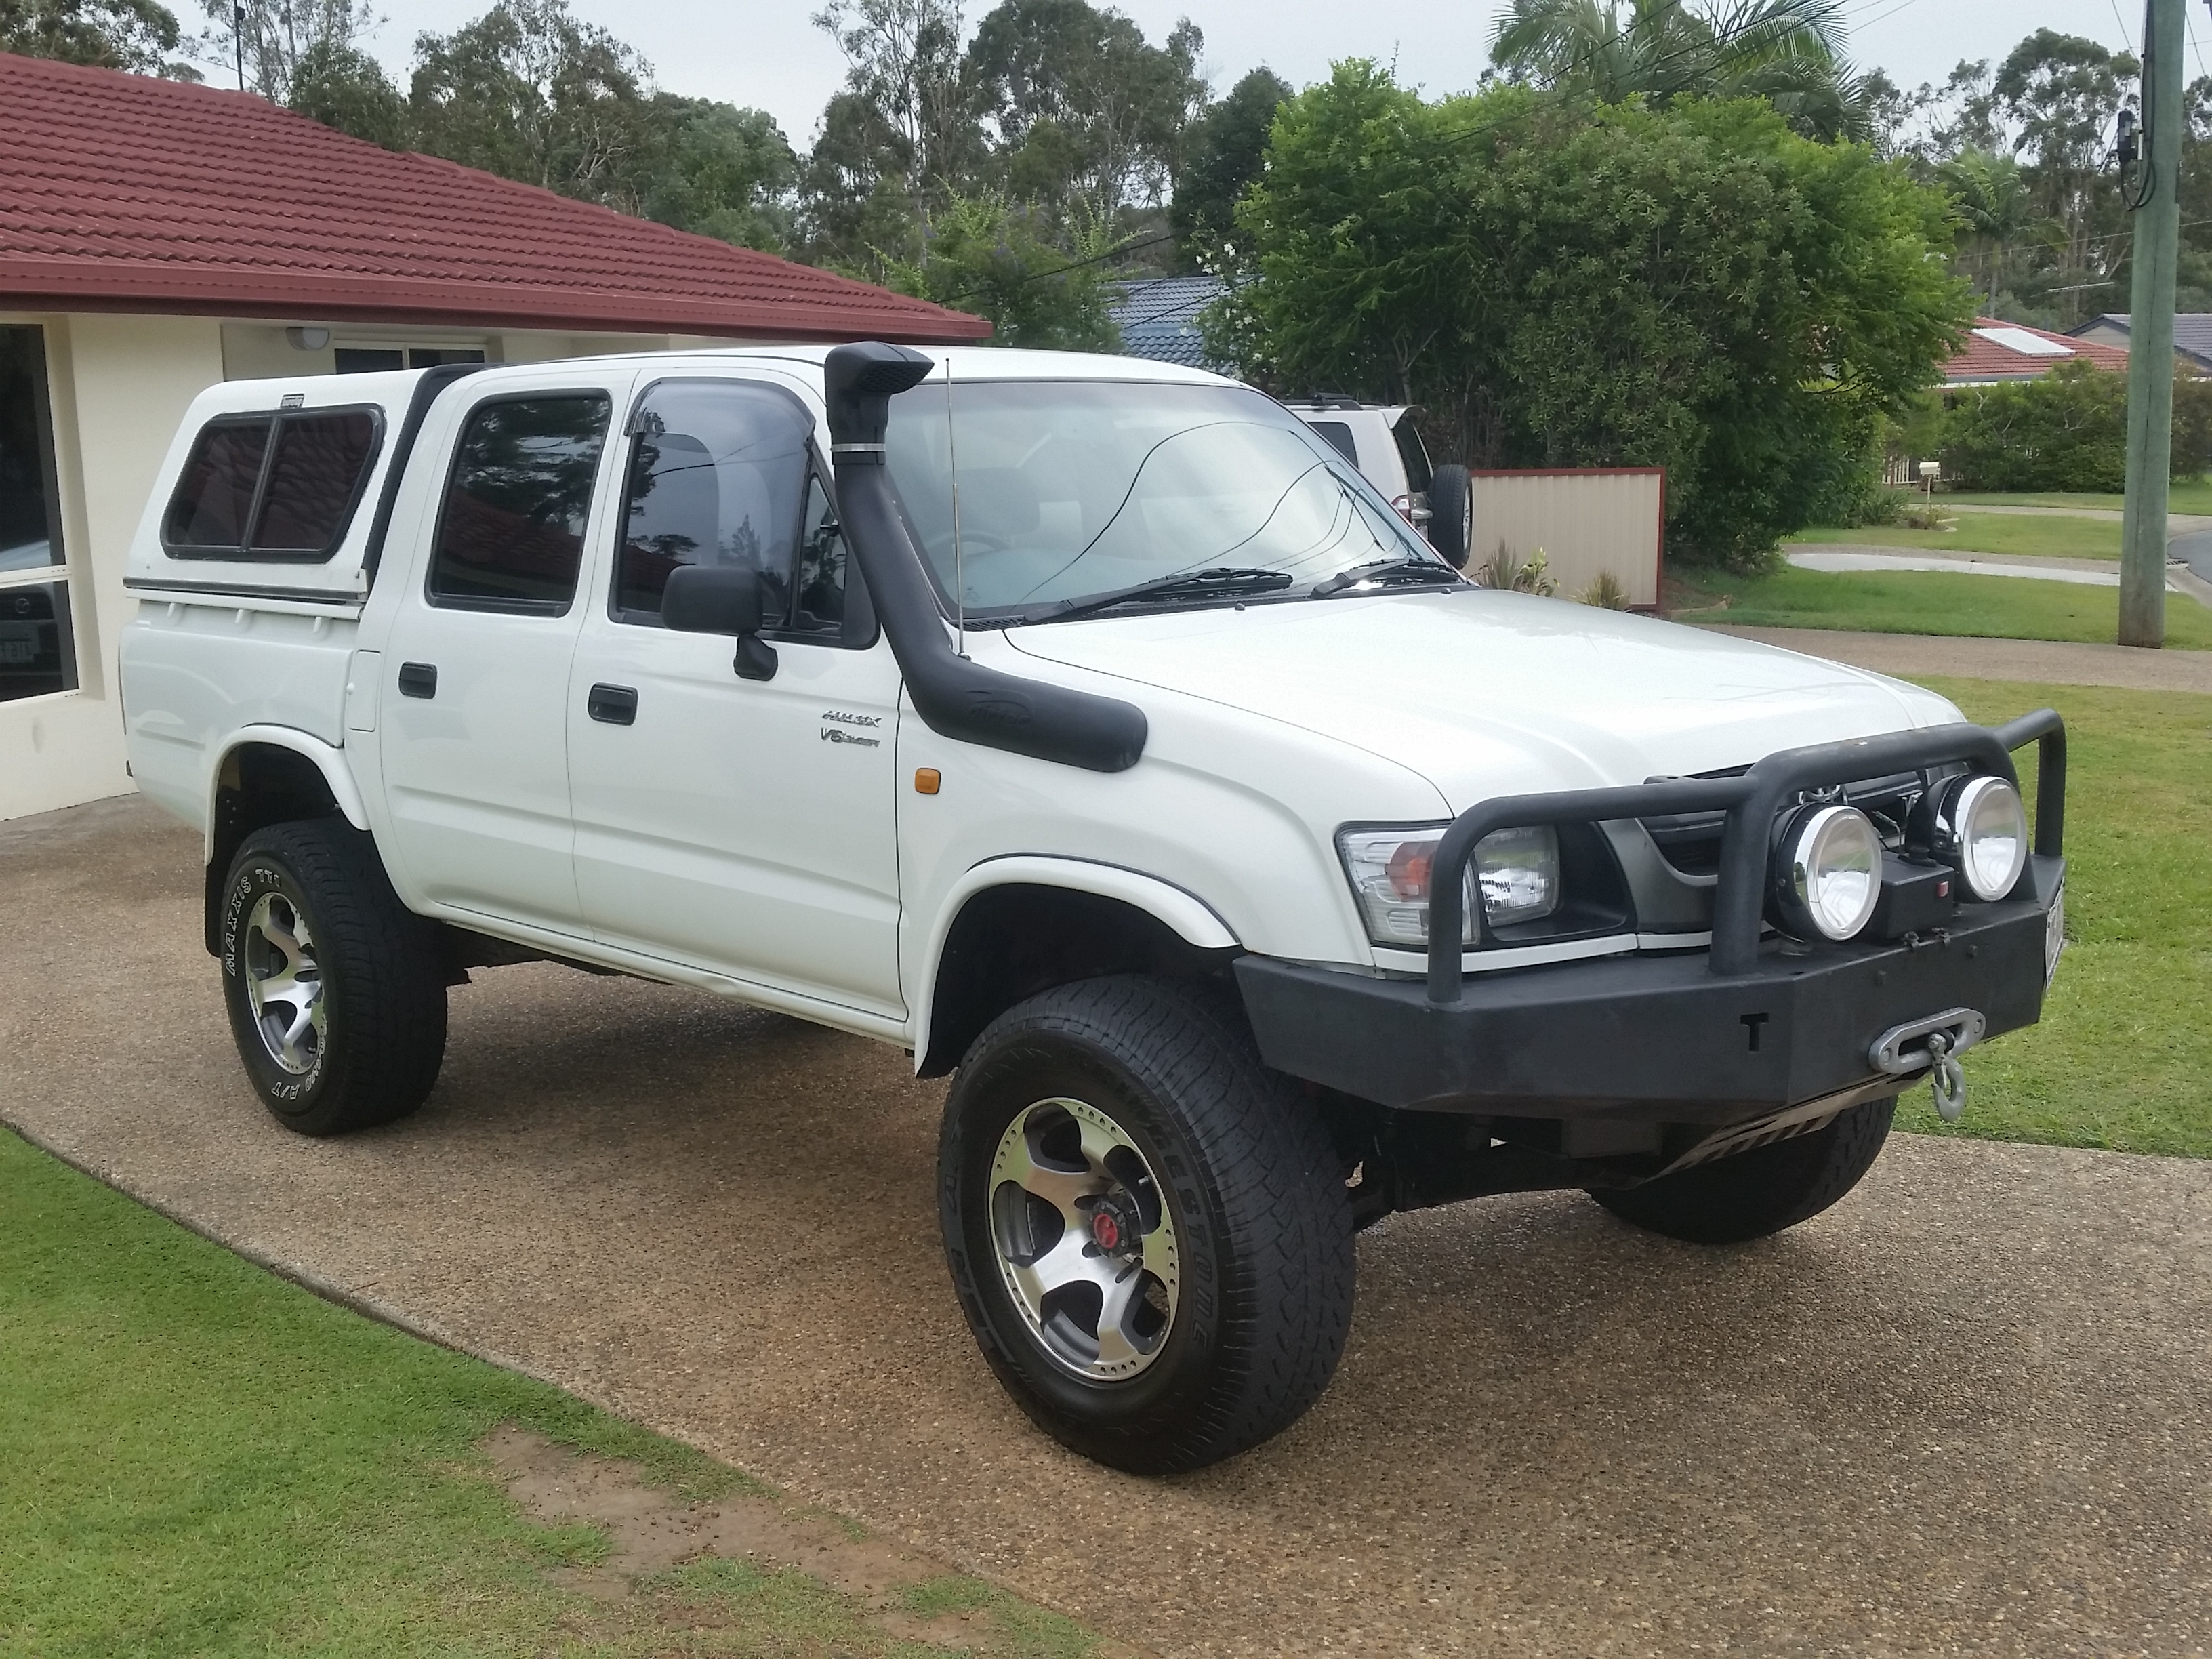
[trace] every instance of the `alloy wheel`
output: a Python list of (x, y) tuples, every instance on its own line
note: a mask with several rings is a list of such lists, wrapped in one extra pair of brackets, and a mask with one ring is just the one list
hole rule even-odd
[(1086, 1380), (1119, 1382), (1141, 1374), (1159, 1356), (1173, 1328), (1180, 1291), (1179, 1254), (1174, 1219), (1150, 1164), (1128, 1134), (1105, 1111), (1080, 1100), (1053, 1097), (1019, 1111), (1001, 1136), (989, 1170), (991, 1229), (1002, 1279), (1039, 1345), (1061, 1367)]

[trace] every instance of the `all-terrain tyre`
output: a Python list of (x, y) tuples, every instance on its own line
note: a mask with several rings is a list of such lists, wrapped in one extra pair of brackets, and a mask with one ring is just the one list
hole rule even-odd
[(226, 878), (218, 933), (224, 993), (236, 1047), (256, 1090), (272, 1115), (287, 1127), (311, 1136), (337, 1135), (393, 1121), (419, 1108), (437, 1079), (447, 1034), (446, 978), (435, 925), (407, 911), (393, 890), (369, 836), (336, 819), (276, 824), (254, 832), (240, 846)]
[(1465, 570), (1470, 561), (1473, 544), (1471, 479), (1468, 468), (1454, 463), (1435, 466), (1425, 495), (1431, 515), (1426, 531), (1432, 545), (1456, 568)]
[(1103, 1464), (1147, 1475), (1197, 1468), (1250, 1447), (1288, 1426), (1323, 1392), (1342, 1353), (1353, 1308), (1353, 1228), (1340, 1166), (1318, 1113), (1289, 1083), (1261, 1065), (1233, 994), (1147, 976), (1114, 976), (1048, 989), (1001, 1015), (970, 1046), (947, 1102), (939, 1152), (939, 1218), (956, 1291), (979, 1346), (998, 1378), (1035, 1422), (1064, 1444)]
[(1686, 1242), (1709, 1244), (1734, 1243), (1768, 1236), (1818, 1215), (1850, 1192), (1876, 1161), (1891, 1127), (1896, 1101), (1893, 1097), (1846, 1109), (1819, 1130), (1698, 1165), (1631, 1189), (1591, 1189), (1589, 1195), (1613, 1214), (1642, 1228)]

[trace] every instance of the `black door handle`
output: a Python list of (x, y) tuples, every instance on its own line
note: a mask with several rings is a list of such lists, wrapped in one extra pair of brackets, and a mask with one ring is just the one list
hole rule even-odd
[(634, 688), (597, 683), (591, 687), (587, 699), (587, 712), (592, 719), (605, 723), (628, 726), (635, 723), (637, 704), (637, 693)]
[(435, 697), (439, 672), (434, 665), (416, 662), (403, 662), (398, 670), (397, 684), (399, 693), (405, 696), (427, 699)]

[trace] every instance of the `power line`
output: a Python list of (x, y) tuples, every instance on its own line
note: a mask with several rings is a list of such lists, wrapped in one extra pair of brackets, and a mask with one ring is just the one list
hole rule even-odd
[(2123, 40), (2132, 56), (2135, 51), (2126, 24), (2121, 15), (2117, 0), (2109, 0), (2116, 21), (2121, 31)]

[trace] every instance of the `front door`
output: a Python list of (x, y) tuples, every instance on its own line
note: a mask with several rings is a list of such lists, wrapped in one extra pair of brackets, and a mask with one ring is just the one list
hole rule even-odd
[[(860, 595), (848, 607), (848, 562), (810, 445), (813, 417), (794, 392), (771, 380), (668, 380), (649, 388), (628, 425), (625, 490), (609, 589), (586, 609), (566, 702), (578, 892), (592, 934), (602, 942), (893, 1018), (903, 1016), (897, 971), (895, 737), (901, 678)], [(662, 585), (676, 565), (703, 562), (743, 565), (762, 574), (776, 670), (766, 681), (737, 677), (730, 638), (670, 632), (659, 624)]]
[(585, 936), (575, 882), (563, 708), (584, 607), (577, 603), (580, 574), (617, 387), (585, 384), (487, 395), (463, 414), (448, 482), (437, 507), (432, 551), (422, 580), (404, 596), (380, 661), (382, 768), (392, 830), (386, 850), (410, 889), (433, 906)]

